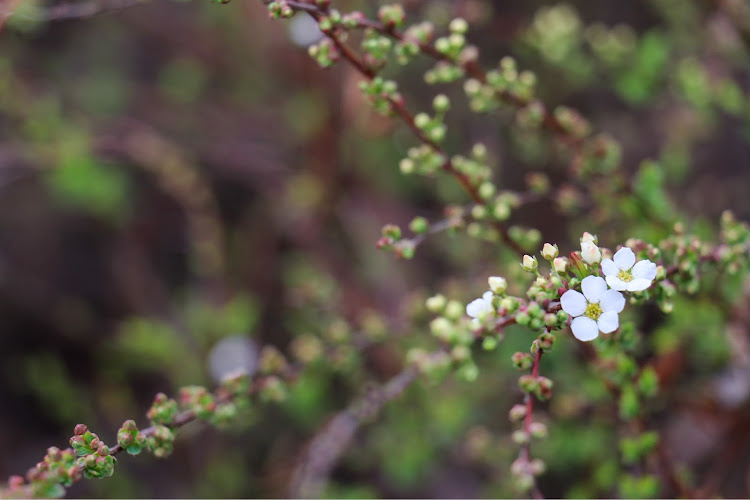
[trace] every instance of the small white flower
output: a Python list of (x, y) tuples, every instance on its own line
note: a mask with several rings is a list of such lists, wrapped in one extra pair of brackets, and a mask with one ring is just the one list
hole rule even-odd
[(466, 312), (468, 316), (474, 318), (472, 322), (477, 325), (480, 323), (480, 319), (494, 311), (494, 308), (492, 304), (493, 295), (492, 291), (486, 291), (482, 297), (474, 300), (466, 306)]
[(594, 243), (590, 241), (582, 241), (581, 246), (581, 255), (582, 259), (590, 265), (594, 265), (599, 263), (601, 261), (602, 257), (601, 251), (598, 246)]
[(602, 269), (606, 277), (607, 284), (614, 290), (634, 292), (645, 290), (650, 287), (656, 276), (656, 265), (649, 260), (642, 260), (636, 263), (635, 253), (629, 247), (624, 247), (614, 254), (613, 259), (604, 259), (601, 263)]
[(582, 341), (590, 341), (598, 337), (600, 331), (604, 333), (611, 333), (619, 327), (618, 313), (624, 309), (625, 299), (621, 293), (615, 290), (608, 290), (604, 278), (593, 276), (588, 276), (581, 282), (583, 294), (574, 290), (569, 290), (562, 295), (561, 300), (562, 309), (574, 318), (571, 324), (571, 328), (575, 337)]

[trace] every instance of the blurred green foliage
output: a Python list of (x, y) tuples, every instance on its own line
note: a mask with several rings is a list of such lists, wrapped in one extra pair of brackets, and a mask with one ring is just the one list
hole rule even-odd
[[(128, 497), (283, 497), (308, 443), (334, 414), (401, 369), (408, 347), (435, 348), (423, 299), (439, 291), (463, 304), (486, 289), (486, 276), (503, 274), (515, 294), (523, 293), (526, 277), (512, 251), (467, 235), (465, 224), (430, 238), (409, 262), (375, 250), (380, 226), (391, 221), (405, 227), (417, 215), (441, 221), (447, 204), (469, 202), (455, 179), (402, 176), (397, 165), (415, 143), (404, 127), (371, 111), (359, 94), (357, 76), (341, 65), (323, 72), (281, 25), (272, 23), (260, 2), (205, 3), (153, 2), (82, 19), (45, 21), (57, 4), (23, 0), (3, 26), (0, 56), (0, 269), (0, 376), (0, 436), (14, 452), (0, 460), (0, 476), (24, 472), (49, 443), (62, 446), (74, 423), (85, 421), (110, 441), (124, 418), (142, 419), (155, 393), (190, 384), (213, 385), (207, 360), (220, 341), (237, 336), (257, 348), (272, 344), (295, 363), (322, 348), (327, 356), (309, 365), (290, 387), (285, 403), (259, 403), (218, 433), (199, 424), (184, 429), (169, 460), (122, 456), (113, 478), (74, 486), (71, 496)], [(582, 231), (593, 231), (612, 247), (632, 237), (656, 242), (674, 233), (676, 222), (705, 239), (716, 238), (719, 214), (729, 207), (741, 221), (750, 218), (748, 45), (750, 22), (726, 5), (679, 0), (530, 2), (407, 1), (408, 20), (431, 19), (442, 34), (453, 17), (464, 16), (488, 68), (508, 54), (536, 73), (538, 92), (546, 104), (572, 106), (618, 141), (595, 165), (583, 165), (580, 180), (569, 174), (567, 153), (542, 133), (514, 125), (509, 108), (489, 116), (475, 116), (458, 88), (443, 84), (426, 91), (422, 77), (428, 63), (388, 67), (412, 110), (429, 112), (437, 90), (451, 97), (446, 150), (465, 155), (475, 142), (486, 142), (494, 180), (507, 190), (524, 190), (531, 169), (545, 173), (553, 190), (514, 210), (510, 222), (534, 252), (547, 240), (570, 252)], [(737, 273), (703, 274), (695, 293), (674, 297), (671, 315), (645, 304), (619, 332), (626, 356), (602, 339), (595, 349), (607, 363), (589, 366), (579, 343), (563, 334), (542, 364), (542, 374), (555, 381), (555, 396), (539, 410), (550, 434), (531, 447), (548, 465), (539, 485), (548, 496), (649, 498), (673, 493), (648, 474), (629, 474), (654, 445), (653, 434), (633, 431), (640, 423), (660, 431), (672, 428), (704, 387), (731, 368), (741, 369), (748, 329), (746, 281)], [(513, 325), (495, 351), (474, 353), (480, 375), (474, 384), (449, 374), (418, 382), (361, 428), (321, 494), (332, 498), (516, 496), (507, 468), (517, 455), (507, 411), (522, 398), (510, 360), (513, 351), (527, 351), (534, 335)], [(743, 496), (744, 458), (728, 471), (723, 496)], [(717, 401), (704, 417), (719, 429), (730, 421), (731, 409)], [(198, 272), (209, 248), (227, 263)], [(660, 442), (673, 447), (696, 429), (688, 427)], [(338, 7), (374, 12), (371, 3), (343, 0)], [(738, 436), (718, 433), (714, 448), (725, 449)], [(690, 466), (717, 459), (716, 455), (695, 453)], [(747, 393), (736, 410), (746, 418)], [(619, 395), (608, 391), (610, 381), (623, 386)]]

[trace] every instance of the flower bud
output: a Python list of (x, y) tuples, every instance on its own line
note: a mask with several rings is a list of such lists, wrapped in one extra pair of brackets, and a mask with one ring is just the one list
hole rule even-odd
[(600, 249), (592, 242), (585, 241), (581, 243), (581, 256), (584, 261), (590, 265), (594, 265), (599, 264), (602, 258), (602, 254)]
[(566, 272), (568, 262), (566, 258), (564, 257), (558, 257), (553, 260), (553, 265), (554, 269), (557, 273), (562, 274)]
[(537, 439), (547, 437), (547, 426), (540, 422), (532, 422), (529, 426), (529, 431), (532, 437)]
[(526, 370), (530, 368), (533, 362), (532, 356), (528, 353), (520, 352), (515, 352), (511, 358), (513, 365), (517, 368), (521, 370)]
[(592, 234), (588, 232), (584, 232), (582, 238), (580, 239), (581, 243), (588, 242), (596, 244), (598, 240), (596, 235), (592, 235)]
[(519, 386), (523, 392), (527, 393), (538, 392), (540, 389), (540, 383), (539, 378), (532, 375), (522, 375), (518, 380)]
[(438, 94), (433, 100), (433, 108), (438, 112), (443, 112), (447, 111), (450, 107), (450, 101), (447, 96), (443, 94)]
[(553, 260), (558, 256), (559, 252), (557, 245), (552, 245), (546, 242), (541, 252), (544, 259), (549, 260)]
[(520, 446), (523, 445), (528, 444), (529, 440), (529, 435), (525, 431), (521, 430), (517, 430), (512, 433), (512, 439), (514, 443)]
[(528, 272), (535, 272), (538, 266), (538, 263), (536, 258), (528, 255), (524, 255), (522, 260), (521, 266), (524, 270)]
[(440, 294), (430, 297), (426, 301), (426, 307), (430, 312), (434, 313), (438, 313), (442, 311), (446, 306), (447, 302), (446, 298), (441, 294)]
[(449, 30), (454, 33), (465, 34), (468, 29), (468, 25), (467, 21), (461, 18), (454, 18), (449, 25)]
[(500, 294), (504, 293), (507, 289), (507, 280), (503, 277), (496, 276), (488, 277), (488, 282), (489, 286), (493, 293)]
[(416, 234), (424, 234), (429, 230), (430, 226), (429, 222), (423, 217), (416, 217), (410, 222), (409, 226), (410, 230)]
[(77, 424), (74, 429), (74, 434), (77, 436), (83, 435), (87, 430), (87, 426), (84, 424)]
[(514, 422), (522, 420), (526, 414), (526, 406), (522, 404), (515, 404), (511, 409), (509, 413), (509, 419)]
[(464, 312), (464, 306), (459, 302), (455, 300), (450, 300), (447, 304), (444, 311), (444, 314), (447, 319), (457, 320), (463, 316)]

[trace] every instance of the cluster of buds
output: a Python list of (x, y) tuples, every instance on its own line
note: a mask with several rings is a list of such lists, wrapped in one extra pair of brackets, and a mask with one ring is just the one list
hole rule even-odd
[(319, 66), (326, 68), (331, 66), (339, 60), (341, 56), (340, 51), (330, 39), (326, 38), (317, 43), (312, 45), (308, 48), (308, 52), (311, 57), (316, 60)]
[(286, 0), (276, 0), (268, 3), (267, 7), (269, 12), (269, 16), (273, 19), (286, 18), (291, 18), (295, 12)]
[(397, 43), (394, 48), (394, 52), (400, 65), (406, 65), (415, 56), (420, 53), (420, 45), (429, 43), (433, 38), (435, 29), (433, 24), (429, 22), (422, 22), (411, 26), (404, 32), (402, 40)]
[(385, 80), (380, 77), (376, 77), (369, 81), (362, 80), (359, 84), (360, 89), (369, 100), (376, 111), (386, 116), (390, 115), (393, 110), (393, 102), (397, 102), (402, 100), (401, 96), (398, 92), (398, 87), (395, 81), (391, 80)]
[(155, 397), (152, 405), (148, 411), (147, 416), (152, 423), (155, 424), (171, 425), (173, 422), (175, 417), (178, 413), (178, 403), (173, 399), (169, 398), (163, 393), (158, 393)]
[(164, 425), (157, 425), (148, 437), (147, 444), (148, 449), (152, 454), (158, 458), (163, 458), (172, 453), (174, 444), (175, 436), (174, 432), (168, 427)]
[(11, 498), (26, 498), (31, 493), (34, 497), (57, 498), (64, 496), (65, 488), (70, 486), (81, 478), (82, 471), (76, 460), (76, 455), (72, 449), (61, 450), (56, 447), (49, 447), (45, 458), (28, 471), (26, 475), (27, 485), (22, 476), (10, 476), (8, 483), (8, 489), (5, 493)]
[(450, 102), (447, 96), (440, 94), (433, 99), (433, 107), (435, 111), (435, 116), (431, 117), (426, 113), (420, 113), (415, 116), (414, 121), (415, 126), (431, 141), (438, 143), (442, 142), (445, 138), (447, 130), (444, 120), (445, 114), (450, 107)]
[(407, 175), (415, 173), (423, 175), (431, 175), (436, 173), (445, 163), (445, 157), (427, 144), (423, 144), (419, 146), (411, 147), (408, 151), (407, 157), (401, 160), (399, 166), (401, 173)]
[(403, 24), (405, 20), (405, 13), (403, 7), (399, 4), (382, 5), (378, 11), (378, 18), (385, 27), (389, 29), (400, 28)]
[(575, 110), (564, 106), (558, 106), (553, 113), (554, 117), (564, 133), (574, 138), (581, 139), (588, 137), (591, 133), (591, 125), (582, 115)]
[(412, 240), (403, 238), (401, 230), (398, 226), (391, 224), (387, 224), (382, 229), (382, 236), (377, 243), (377, 248), (381, 250), (393, 251), (397, 257), (407, 259), (412, 259), (415, 254), (416, 245)]
[(178, 393), (178, 399), (179, 405), (182, 410), (193, 411), (198, 418), (205, 420), (209, 419), (213, 414), (217, 406), (213, 394), (204, 387), (195, 385), (181, 387)]
[(389, 37), (379, 34), (376, 30), (368, 29), (366, 32), (361, 44), (364, 54), (365, 61), (369, 68), (373, 70), (377, 70), (383, 67), (386, 63), (389, 55), (393, 46), (393, 41)]
[(117, 434), (117, 440), (119, 445), (130, 455), (138, 455), (146, 446), (147, 442), (147, 438), (137, 427), (135, 421), (131, 420), (127, 420), (123, 424)]
[[(510, 99), (522, 108), (526, 105), (533, 102), (536, 84), (536, 76), (532, 72), (525, 70), (519, 72), (515, 60), (507, 55), (499, 63), (497, 68), (488, 72), (485, 83), (475, 78), (467, 79), (464, 85), (464, 90), (469, 100), (470, 108), (476, 113), (487, 113), (500, 108), (501, 100), (497, 98), (502, 96), (504, 100)], [(539, 124), (544, 116), (544, 110), (542, 106)]]
[(74, 430), (74, 436), (70, 439), (70, 443), (78, 458), (76, 461), (77, 465), (82, 469), (83, 473), (86, 478), (101, 478), (111, 476), (114, 472), (114, 467), (117, 460), (111, 455), (109, 447), (99, 439), (97, 435), (88, 431), (86, 425), (82, 424), (77, 424)]

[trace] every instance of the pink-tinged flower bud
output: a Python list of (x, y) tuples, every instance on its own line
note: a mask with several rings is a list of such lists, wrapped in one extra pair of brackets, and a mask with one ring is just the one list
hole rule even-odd
[(525, 417), (526, 413), (526, 406), (522, 404), (515, 404), (511, 409), (509, 413), (509, 419), (514, 422), (520, 421)]
[(77, 436), (83, 435), (87, 430), (87, 426), (84, 424), (77, 424), (74, 429), (74, 434)]
[(600, 249), (594, 243), (590, 242), (582, 242), (581, 247), (581, 255), (582, 259), (590, 265), (597, 265), (602, 259), (602, 254)]
[(24, 478), (22, 476), (16, 475), (12, 475), (8, 480), (8, 486), (10, 490), (18, 489), (22, 486), (24, 482)]
[(532, 422), (529, 426), (529, 431), (532, 437), (539, 439), (539, 438), (543, 438), (547, 436), (547, 426), (540, 422)]
[(582, 237), (580, 241), (582, 242), (580, 243), (588, 242), (596, 244), (598, 241), (597, 236), (592, 234), (588, 232), (584, 232)]
[(565, 273), (567, 269), (568, 261), (565, 257), (558, 257), (553, 260), (553, 267), (556, 272), (560, 274), (561, 274)]
[(571, 252), (569, 256), (568, 265), (567, 267), (569, 271), (573, 273), (580, 278), (582, 278), (588, 275), (587, 267), (581, 256), (579, 252)]

